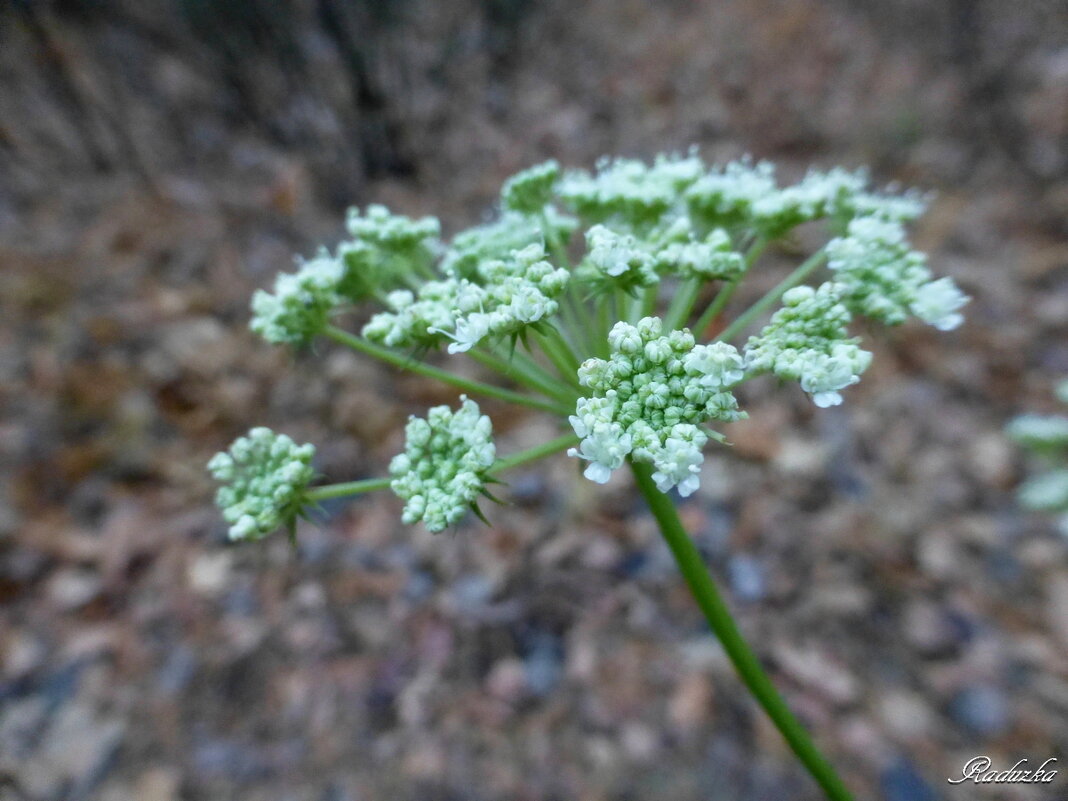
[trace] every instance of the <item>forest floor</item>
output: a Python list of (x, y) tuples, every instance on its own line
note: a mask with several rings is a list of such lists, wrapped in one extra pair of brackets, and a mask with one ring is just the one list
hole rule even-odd
[[(302, 90), (278, 83), (269, 58), (242, 64), (268, 100), (235, 118), (223, 86), (189, 56), (113, 19), (47, 17), (48, 47), (25, 20), (0, 32), (0, 170), (0, 470), (0, 799), (217, 799), (544, 801), (816, 799), (819, 795), (739, 683), (688, 594), (648, 514), (624, 477), (603, 488), (576, 479), (574, 461), (556, 458), (510, 475), (506, 505), (439, 537), (399, 523), (399, 504), (388, 492), (328, 507), (322, 525), (302, 524), (296, 552), (280, 537), (258, 546), (228, 547), (205, 461), (250, 425), (268, 425), (319, 445), (319, 469), (334, 480), (379, 475), (401, 444), (404, 419), (455, 393), (325, 345), (297, 357), (248, 333), (248, 297), (294, 258), (341, 237), (345, 203), (382, 202), (405, 214), (439, 214), (450, 232), (484, 217), (506, 175), (549, 156), (583, 167), (605, 153), (645, 156), (698, 144), (709, 161), (750, 153), (779, 161), (788, 176), (812, 164), (870, 164), (875, 175), (937, 192), (913, 239), (973, 297), (964, 327), (946, 335), (918, 326), (864, 333), (875, 363), (841, 408), (816, 411), (801, 394), (763, 382), (746, 388), (747, 421), (729, 427), (732, 448), (710, 449), (700, 491), (682, 504), (682, 515), (778, 685), (862, 799), (1049, 798), (1022, 786), (985, 793), (946, 784), (972, 756), (990, 754), (996, 765), (1068, 757), (1068, 547), (1048, 519), (1020, 512), (1011, 494), (1027, 463), (1001, 433), (1013, 413), (1052, 410), (1051, 386), (1068, 372), (1068, 62), (1053, 3), (1020, 4), (1017, 20), (988, 5), (966, 41), (952, 16), (916, 17), (906, 1), (889, 18), (833, 2), (688, 4), (595, 1), (570, 12), (561, 3), (533, 4), (512, 24), (485, 11), (505, 4), (429, 4), (382, 35), (376, 70), (404, 139), (399, 162), (379, 163), (372, 130), (355, 160), (326, 77)], [(556, 434), (548, 420), (487, 402), (505, 454)], [(58, 63), (89, 111), (72, 113)], [(771, 256), (767, 281), (786, 263)]]

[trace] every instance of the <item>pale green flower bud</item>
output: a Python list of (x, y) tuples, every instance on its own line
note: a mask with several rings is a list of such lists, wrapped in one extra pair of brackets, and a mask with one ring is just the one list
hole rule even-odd
[(228, 452), (220, 452), (209, 461), (208, 468), (215, 479), (223, 483), (216, 494), (216, 501), (226, 521), (231, 524), (229, 535), (232, 540), (260, 539), (283, 525), (291, 525), (304, 506), (304, 493), (314, 474), (311, 463), (315, 450), (311, 444), (298, 445), (289, 437), (259, 426), (234, 442)]
[(405, 452), (394, 457), (390, 465), (393, 492), (406, 501), (403, 519), (407, 524), (422, 520), (429, 531), (437, 532), (457, 523), (483, 493), (486, 473), (495, 461), (496, 454), (492, 439), (492, 424), (488, 417), (481, 414), (478, 404), (461, 395), (461, 407), (454, 412), (447, 406), (432, 407), (425, 420), (412, 416), (407, 424)]

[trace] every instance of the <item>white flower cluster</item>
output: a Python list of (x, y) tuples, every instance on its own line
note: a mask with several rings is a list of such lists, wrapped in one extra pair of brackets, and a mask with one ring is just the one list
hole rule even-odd
[(458, 522), (483, 492), (486, 471), (494, 464), (496, 453), (492, 438), (492, 425), (488, 416), (483, 415), (475, 402), (461, 396), (461, 405), (455, 413), (446, 405), (430, 408), (426, 419), (411, 417), (406, 427), (406, 450), (392, 459), (390, 467), (392, 491), (405, 501), (403, 520), (407, 525), (422, 520), (429, 531), (438, 532)]
[(782, 296), (783, 305), (759, 334), (750, 338), (744, 348), (746, 369), (751, 373), (770, 372), (783, 379), (799, 381), (802, 389), (811, 395), (813, 402), (821, 408), (842, 403), (840, 390), (858, 382), (871, 361), (871, 353), (860, 348), (858, 338), (848, 338), (847, 327), (852, 315), (841, 299), (842, 286), (829, 282), (815, 289), (808, 286), (793, 287)]
[(440, 235), (440, 223), (436, 218), (428, 216), (417, 220), (401, 215), (392, 214), (387, 207), (379, 204), (371, 204), (362, 215), (357, 208), (349, 209), (347, 220), (347, 229), (357, 242), (366, 243), (388, 253), (399, 254), (407, 254), (421, 248), (431, 249), (435, 248)]
[(664, 275), (707, 280), (735, 278), (744, 270), (744, 257), (732, 249), (731, 237), (722, 229), (713, 229), (700, 240), (696, 237), (686, 217), (679, 217), (667, 229), (655, 231), (643, 239), (631, 233), (619, 233), (602, 224), (595, 224), (586, 232), (587, 252), (583, 267), (591, 268), (593, 284), (616, 286), (627, 291), (656, 284)]
[(655, 265), (658, 273), (676, 275), (683, 278), (697, 278), (705, 280), (737, 278), (744, 270), (744, 257), (733, 249), (730, 236), (723, 228), (713, 228), (701, 239), (692, 230), (689, 218), (681, 217), (669, 227), (660, 239), (655, 250)]
[[(1019, 487), (1018, 494), (1021, 505), (1039, 511), (1060, 513), (1059, 528), (1064, 535), (1068, 537), (1068, 417), (1057, 415), (1024, 414), (1013, 419), (1006, 428), (1008, 435), (1026, 448), (1054, 465), (1062, 465), (1030, 477)], [(1068, 381), (1064, 381), (1057, 387), (1057, 395), (1062, 402), (1068, 404)]]
[(802, 223), (829, 217), (844, 221), (861, 214), (891, 220), (910, 220), (923, 213), (925, 202), (914, 195), (894, 195), (868, 191), (868, 178), (865, 172), (834, 168), (828, 171), (811, 170), (796, 184), (779, 188), (775, 175), (775, 166), (768, 161), (752, 162), (745, 158), (710, 171), (686, 190), (686, 199), (692, 216), (706, 224), (730, 227), (738, 225), (750, 226), (769, 237), (777, 236)]
[(854, 218), (849, 224), (846, 235), (834, 239), (827, 244), (828, 267), (836, 273), (836, 279), (844, 288), (843, 300), (853, 313), (894, 325), (904, 322), (910, 312), (940, 330), (949, 330), (959, 326), (963, 318), (959, 311), (969, 300), (949, 277), (933, 280), (924, 255), (909, 248), (904, 227), (900, 222), (872, 216)]
[(506, 209), (526, 214), (540, 214), (551, 200), (554, 188), (560, 176), (560, 166), (554, 159), (531, 167), (513, 176), (504, 183), (501, 193), (502, 206)]
[(450, 353), (466, 351), (486, 338), (508, 336), (555, 313), (558, 307), (557, 298), (567, 285), (569, 274), (565, 269), (555, 268), (546, 260), (543, 245), (533, 244), (510, 254), (507, 258), (482, 261), (475, 269), (474, 279), (452, 277), (423, 284), (417, 294), (402, 289), (389, 294), (386, 299), (391, 311), (375, 314), (363, 329), (363, 336), (389, 346), (436, 345), (448, 338)]
[(250, 324), (250, 329), (272, 343), (302, 345), (312, 338), (323, 328), (332, 312), (341, 300), (338, 287), (345, 275), (345, 268), (340, 260), (323, 251), (313, 259), (303, 262), (296, 273), (279, 273), (276, 277), (272, 294), (262, 290), (255, 291), (251, 303), (253, 314)]
[(436, 219), (428, 217), (418, 220), (392, 214), (382, 205), (371, 205), (364, 216), (356, 209), (350, 210), (347, 226), (354, 239), (340, 244), (335, 255), (322, 248), (313, 259), (301, 261), (296, 273), (281, 273), (276, 277), (272, 294), (259, 289), (253, 296), (250, 329), (272, 343), (305, 344), (321, 331), (335, 309), (343, 302), (357, 300), (372, 292), (386, 280), (396, 280), (412, 271), (416, 262), (430, 262), (441, 227)]
[(592, 396), (579, 399), (570, 423), (582, 442), (568, 454), (589, 461), (584, 476), (601, 484), (628, 458), (653, 464), (656, 485), (663, 493), (675, 486), (684, 498), (697, 490), (703, 448), (711, 435), (699, 426), (711, 420), (730, 421), (744, 417), (730, 388), (744, 378), (743, 361), (736, 349), (724, 342), (698, 346), (689, 330), (677, 330), (664, 334), (661, 319), (647, 316), (634, 325), (617, 322), (609, 335), (610, 359), (588, 359), (579, 369), (579, 382), (592, 391)]
[[(474, 279), (479, 263), (488, 260), (505, 258), (512, 252), (534, 244), (545, 244), (548, 237), (564, 242), (569, 238), (577, 225), (577, 221), (558, 212), (551, 206), (545, 206), (544, 217), (528, 215), (513, 211), (505, 211), (495, 220), (465, 230), (456, 234), (445, 253), (441, 265), (442, 275)], [(548, 229), (543, 232), (543, 224)]]
[(621, 159), (599, 161), (595, 175), (582, 170), (569, 171), (557, 184), (556, 194), (567, 206), (587, 219), (598, 222), (618, 222), (637, 227), (647, 227), (658, 222), (664, 214), (677, 205), (683, 190), (701, 176), (704, 171), (704, 164), (695, 152), (685, 156), (660, 154), (650, 166), (639, 160)]
[(585, 263), (595, 270), (595, 279), (627, 289), (654, 285), (659, 279), (653, 256), (645, 246), (632, 234), (618, 233), (600, 224), (596, 224), (586, 231), (587, 252)]
[(265, 427), (258, 427), (234, 441), (228, 452), (217, 453), (207, 465), (214, 479), (224, 483), (217, 491), (216, 501), (226, 522), (230, 524), (229, 537), (233, 540), (260, 539), (283, 525), (290, 525), (301, 510), (305, 489), (315, 474), (310, 464), (315, 451), (311, 444), (298, 445), (288, 436), (276, 433)]

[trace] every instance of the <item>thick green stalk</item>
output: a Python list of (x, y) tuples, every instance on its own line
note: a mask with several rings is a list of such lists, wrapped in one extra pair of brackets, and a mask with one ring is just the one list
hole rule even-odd
[(852, 801), (852, 796), (828, 761), (824, 758), (778, 692), (741, 634), (706, 567), (697, 548), (683, 527), (673, 501), (655, 487), (650, 466), (633, 462), (631, 466), (640, 490), (647, 502), (679, 566), (681, 572), (708, 622), (743, 681), (778, 729), (798, 758), (831, 801)]
[(804, 281), (814, 270), (821, 266), (826, 257), (826, 251), (822, 249), (813, 254), (778, 284), (770, 290), (743, 313), (736, 318), (716, 339), (720, 341), (728, 341), (734, 336), (742, 332), (752, 321), (780, 299), (785, 292)]
[(554, 403), (491, 385), (461, 377), (442, 369), (434, 367), (344, 331), (328, 324), (323, 330), (323, 334), (344, 345), (405, 370), (436, 379), (469, 393), (515, 403), (555, 414), (570, 414), (571, 410)]
[(675, 295), (664, 318), (664, 329), (669, 331), (681, 328), (685, 323), (689, 316), (697, 299), (702, 283), (699, 278), (690, 278), (685, 280), (677, 287)]

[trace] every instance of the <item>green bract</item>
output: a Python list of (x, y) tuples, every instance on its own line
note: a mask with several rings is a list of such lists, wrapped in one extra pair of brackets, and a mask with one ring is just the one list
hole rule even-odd
[[(1018, 495), (1021, 505), (1039, 511), (1060, 513), (1059, 528), (1068, 537), (1068, 416), (1025, 414), (1013, 419), (1006, 428), (1008, 435), (1017, 442), (1040, 457), (1050, 468), (1026, 480), (1019, 488)], [(1068, 405), (1068, 381), (1063, 381), (1058, 385), (1056, 392), (1058, 399)]]
[(316, 450), (311, 444), (298, 445), (286, 435), (276, 433), (267, 428), (258, 427), (233, 442), (228, 451), (217, 453), (207, 465), (214, 478), (224, 484), (217, 491), (216, 500), (226, 522), (230, 524), (229, 535), (232, 540), (260, 539), (283, 525), (291, 525), (304, 506), (304, 491), (315, 475), (310, 463)]
[(467, 513), (484, 490), (486, 471), (495, 463), (496, 451), (491, 439), (492, 425), (488, 416), (483, 415), (475, 402), (461, 395), (461, 406), (455, 413), (446, 405), (430, 408), (426, 419), (411, 416), (407, 425), (405, 451), (394, 457), (390, 464), (391, 490), (406, 502), (402, 519), (410, 525), (421, 520), (429, 531), (438, 532), (456, 523)]

